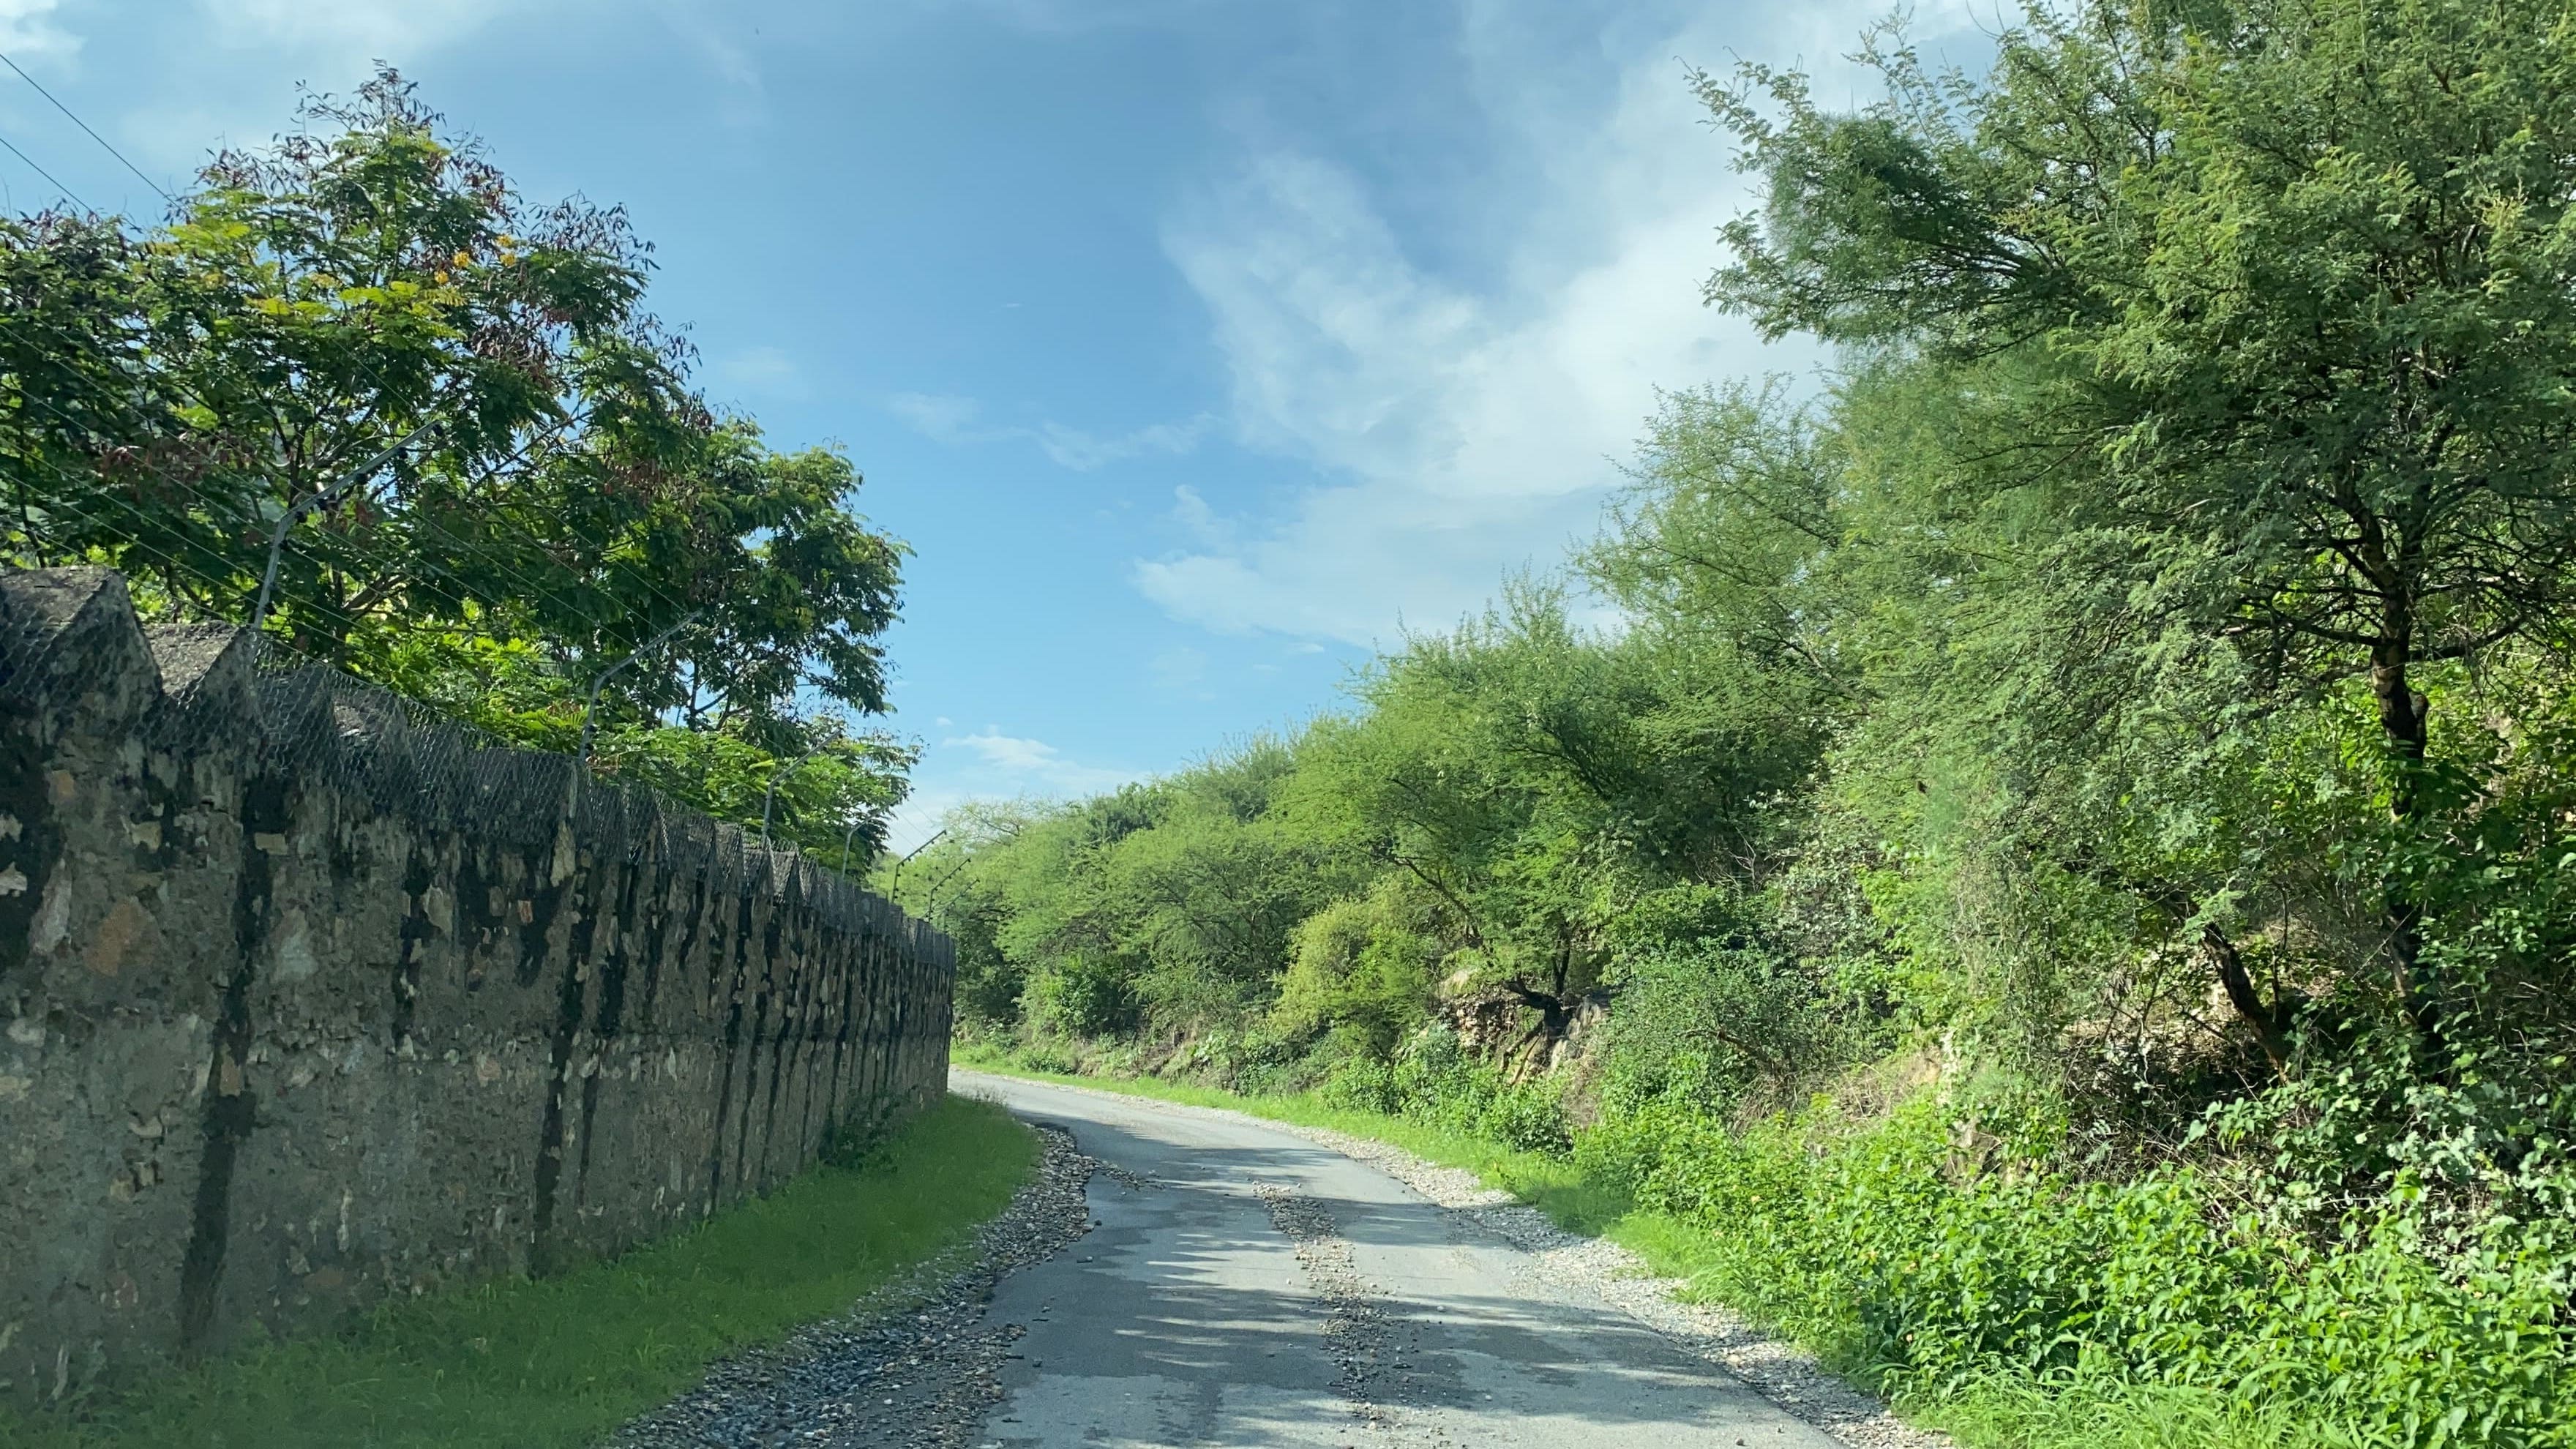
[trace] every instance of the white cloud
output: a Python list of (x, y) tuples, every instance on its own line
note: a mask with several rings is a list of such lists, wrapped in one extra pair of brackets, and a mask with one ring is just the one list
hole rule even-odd
[(1185, 695), (1202, 700), (1211, 700), (1217, 697), (1208, 686), (1210, 660), (1205, 651), (1191, 646), (1178, 646), (1160, 651), (1149, 662), (1149, 673), (1157, 688), (1167, 693)]
[[(433, 58), (466, 45), (544, 45), (553, 27), (607, 22), (632, 25), (634, 9), (599, 0), (194, 0), (195, 21), (173, 20), (166, 28), (174, 37), (169, 76), (104, 126), (138, 152), (147, 170), (189, 171), (218, 148), (263, 146), (279, 133), (293, 130), (296, 87), (345, 96), (367, 80), (378, 61), (415, 74)], [(719, 28), (734, 13), (710, 0), (653, 0), (646, 10), (731, 89), (715, 103), (724, 120), (740, 120), (745, 96), (757, 96), (760, 82), (747, 51)], [(50, 0), (0, 0), (1, 6), (50, 6)], [(458, 117), (463, 130), (473, 131), (472, 117)]]
[(1216, 549), (1232, 546), (1236, 533), (1230, 521), (1220, 517), (1196, 489), (1186, 484), (1174, 488), (1174, 504), (1171, 516), (1181, 529), (1202, 547)]
[(725, 34), (725, 26), (738, 30), (747, 24), (738, 8), (699, 3), (695, 0), (658, 0), (654, 8), (675, 36), (691, 47), (714, 74), (737, 93), (727, 108), (727, 119), (737, 124), (758, 119), (759, 111), (738, 104), (745, 96), (758, 96), (764, 87), (758, 65), (742, 36)]
[(80, 48), (80, 39), (53, 23), (52, 16), (59, 7), (59, 0), (0, 0), (0, 49), (22, 62), (43, 58), (52, 59), (70, 57)]
[(988, 441), (999, 434), (975, 426), (981, 407), (974, 399), (954, 395), (901, 392), (887, 399), (887, 408), (916, 430), (936, 442), (952, 446)]
[(1004, 734), (998, 726), (990, 725), (967, 735), (943, 737), (928, 745), (913, 775), (913, 791), (890, 820), (890, 845), (898, 855), (930, 839), (953, 810), (972, 801), (1017, 800), (1038, 803), (1092, 796), (1147, 776), (1147, 770), (1096, 766), (1066, 757), (1060, 749), (1039, 739)]
[(1050, 768), (1061, 763), (1059, 753), (1054, 747), (1037, 740), (1012, 737), (1000, 734), (997, 727), (988, 726), (985, 732), (946, 742), (971, 749), (994, 767), (1022, 773), (1032, 773)]
[(1104, 436), (1050, 422), (1027, 432), (1052, 461), (1073, 471), (1090, 471), (1112, 462), (1150, 455), (1183, 455), (1194, 449), (1216, 423), (1214, 416), (1204, 415), (1179, 423), (1158, 423), (1123, 434)]
[(543, 7), (558, 8), (593, 0), (548, 0), (514, 5), (502, 0), (195, 0), (196, 21), (171, 26), (191, 38), (170, 52), (168, 77), (106, 125), (133, 150), (146, 171), (184, 176), (222, 147), (264, 147), (278, 134), (294, 131), (296, 87), (345, 96), (365, 81), (378, 61), (408, 70), (500, 23), (515, 21)]
[(1005, 25), (1043, 35), (1078, 35), (1102, 30), (1169, 25), (1208, 8), (1219, 0), (966, 0), (966, 7), (983, 12)]
[(394, 59), (467, 36), (512, 7), (500, 0), (200, 0), (200, 7), (220, 41), (231, 46), (266, 45), (311, 55), (328, 55), (348, 60)]
[(1032, 442), (1053, 462), (1071, 471), (1092, 471), (1111, 463), (1145, 456), (1185, 454), (1195, 448), (1217, 422), (1212, 416), (1201, 416), (1177, 423), (1158, 423), (1121, 434), (1099, 434), (1053, 422), (1034, 427), (984, 424), (982, 404), (971, 397), (905, 391), (887, 398), (887, 408), (925, 436), (946, 446), (970, 446), (1021, 440)]
[(1005, 735), (989, 724), (983, 731), (941, 741), (944, 746), (966, 749), (979, 759), (985, 773), (1007, 777), (1016, 787), (1014, 792), (1059, 795), (1080, 795), (1105, 791), (1136, 777), (1135, 772), (1080, 764), (1064, 757), (1056, 747), (1035, 739)]
[(1136, 562), (1135, 584), (1171, 615), (1223, 632), (1268, 630), (1366, 645), (1385, 640), (1400, 625), (1444, 627), (1488, 598), (1508, 569), (1556, 564), (1570, 541), (1590, 533), (1660, 387), (1812, 366), (1815, 352), (1764, 346), (1746, 323), (1702, 308), (1698, 288), (1720, 259), (1716, 232), (1749, 198), (1726, 138), (1711, 133), (1674, 56), (1831, 52), (1846, 48), (1872, 10), (1848, 0), (1768, 34), (1740, 8), (1690, 27), (1603, 38), (1622, 57), (1606, 93), (1551, 106), (1544, 98), (1569, 68), (1492, 6), (1468, 4), (1461, 37), (1485, 120), (1501, 148), (1534, 157), (1529, 193), (1487, 199), (1439, 250), (1468, 260), (1439, 270), (1410, 250), (1354, 170), (1294, 144), (1265, 144), (1173, 213), (1165, 229), (1166, 255), (1203, 301), (1231, 379), (1231, 422), (1244, 442), (1315, 463), (1323, 477), (1274, 514), (1222, 518), (1196, 492), (1181, 496), (1173, 520), (1197, 542), (1180, 552)]

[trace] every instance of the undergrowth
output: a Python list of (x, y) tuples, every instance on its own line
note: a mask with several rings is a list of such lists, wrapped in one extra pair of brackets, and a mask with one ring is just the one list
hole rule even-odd
[(1892, 1398), (1904, 1414), (1978, 1449), (2558, 1449), (2576, 1444), (2570, 1421), (2565, 1281), (2501, 1248), (2444, 1272), (2399, 1217), (2354, 1215), (2322, 1243), (2257, 1210), (2227, 1210), (2210, 1183), (2178, 1169), (2116, 1184), (2082, 1180), (1989, 1143), (1985, 1161), (1963, 1162), (1949, 1107), (1926, 1095), (1868, 1122), (1820, 1109), (1735, 1127), (1674, 1099), (1617, 1104), (1559, 1149), (1496, 1140), (1490, 1094), (1447, 1103), (1393, 1092), (1371, 1101), (1330, 1079), (1321, 1091), (1239, 1094), (1157, 1078), (1077, 1076), (986, 1046), (960, 1052), (960, 1062), (1376, 1137), (1443, 1165), (1469, 1168), (1575, 1231), (1611, 1237), (1685, 1285), (1684, 1296), (1723, 1304), (1807, 1347), (1843, 1374)]
[(19, 1449), (94, 1449), (107, 1445), (211, 1449), (340, 1449), (350, 1445), (509, 1449), (593, 1444), (620, 1423), (687, 1390), (717, 1358), (837, 1313), (898, 1272), (955, 1244), (1008, 1203), (1035, 1164), (1035, 1137), (993, 1105), (951, 1098), (851, 1165), (818, 1167), (766, 1197), (734, 1208), (672, 1239), (550, 1279), (504, 1281), (393, 1305), (345, 1336), (266, 1345), (56, 1411), (17, 1419), (0, 1410), (0, 1443)]

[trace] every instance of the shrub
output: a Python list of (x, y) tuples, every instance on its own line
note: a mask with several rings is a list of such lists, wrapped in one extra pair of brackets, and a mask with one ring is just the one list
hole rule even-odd
[(1077, 1037), (1095, 1037), (1132, 1030), (1139, 1018), (1138, 1003), (1128, 979), (1115, 964), (1098, 958), (1074, 956), (1047, 965), (1030, 976), (1023, 1002), (1032, 1024), (1041, 1030)]
[(1393, 1114), (1400, 1110), (1402, 1101), (1391, 1065), (1367, 1056), (1354, 1056), (1342, 1060), (1333, 1067), (1318, 1088), (1318, 1095), (1326, 1104), (1341, 1109)]
[(2126, 1183), (2085, 1180), (2029, 1147), (1960, 1130), (1974, 1122), (1924, 1096), (1881, 1123), (1855, 1126), (1817, 1110), (1734, 1132), (1677, 1097), (1624, 1109), (1585, 1138), (1577, 1160), (1632, 1187), (1640, 1204), (1706, 1232), (1714, 1253), (1703, 1287), (1817, 1345), (1901, 1395), (1936, 1400), (1999, 1376), (2043, 1382), (2121, 1380), (2210, 1390), (2252, 1411), (2287, 1407), (2373, 1446), (2565, 1446), (2573, 1443), (2566, 1267), (2509, 1230), (2453, 1255), (2435, 1251), (2396, 1198), (2314, 1233), (2190, 1167), (2162, 1167)]
[(1398, 1114), (1453, 1132), (1490, 1139), (1518, 1150), (1560, 1153), (1570, 1149), (1572, 1139), (1561, 1096), (1561, 1084), (1550, 1080), (1513, 1083), (1493, 1067), (1471, 1057), (1446, 1026), (1426, 1027), (1407, 1040), (1388, 1073), (1388, 1090)]

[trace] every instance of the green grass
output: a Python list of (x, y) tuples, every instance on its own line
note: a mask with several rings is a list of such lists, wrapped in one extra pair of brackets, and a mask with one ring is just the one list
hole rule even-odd
[(269, 1345), (94, 1400), (72, 1413), (13, 1420), (0, 1410), (0, 1444), (36, 1449), (90, 1449), (94, 1446), (332, 1446), (382, 1445), (535, 1446), (592, 1444), (618, 1424), (689, 1389), (716, 1358), (837, 1313), (898, 1272), (955, 1245), (1009, 1202), (1036, 1162), (1035, 1136), (993, 1105), (952, 1098), (921, 1116), (860, 1166), (816, 1168), (772, 1194), (655, 1245), (545, 1281), (511, 1280), (399, 1304), (346, 1336)]
[(1585, 1181), (1568, 1159), (1514, 1149), (1474, 1136), (1442, 1129), (1407, 1118), (1330, 1106), (1310, 1094), (1246, 1095), (1158, 1078), (1077, 1075), (1030, 1068), (985, 1045), (960, 1043), (951, 1054), (957, 1067), (1001, 1075), (1087, 1087), (1190, 1105), (1229, 1109), (1284, 1123), (1334, 1130), (1386, 1142), (1433, 1162), (1474, 1172), (1484, 1181), (1531, 1203), (1571, 1230), (1599, 1236), (1630, 1213), (1626, 1199)]
[[(1512, 1193), (1570, 1231), (1608, 1238), (1632, 1250), (1657, 1275), (1684, 1280), (1683, 1299), (1710, 1299), (1689, 1285), (1703, 1281), (1718, 1258), (1714, 1245), (1702, 1231), (1664, 1214), (1636, 1211), (1623, 1194), (1585, 1180), (1571, 1159), (1521, 1151), (1400, 1117), (1336, 1108), (1306, 1094), (1246, 1095), (1161, 1079), (1078, 1075), (1029, 1068), (986, 1045), (960, 1045), (953, 1059), (963, 1068), (1200, 1106), (1226, 1108), (1285, 1123), (1332, 1129), (1389, 1143), (1432, 1162), (1473, 1171), (1486, 1183)], [(2209, 1392), (2114, 1380), (2042, 1384), (2026, 1379), (2000, 1378), (1958, 1387), (1938, 1399), (1907, 1399), (1896, 1405), (1906, 1421), (1948, 1432), (1965, 1449), (2357, 1449), (2353, 1440), (2324, 1427), (2244, 1410)]]
[(1942, 1401), (1901, 1404), (1910, 1421), (1948, 1431), (1960, 1444), (1977, 1449), (2359, 1449), (2359, 1441), (2326, 1426), (2295, 1420), (2280, 1411), (2254, 1411), (2226, 1402), (2210, 1390), (2114, 1381), (2039, 1385), (2027, 1380), (2000, 1379), (1965, 1386)]

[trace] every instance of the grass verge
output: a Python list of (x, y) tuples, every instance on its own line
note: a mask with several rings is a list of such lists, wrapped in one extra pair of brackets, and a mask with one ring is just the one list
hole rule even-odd
[(0, 1410), (0, 1444), (35, 1449), (94, 1449), (98, 1446), (216, 1446), (220, 1449), (435, 1445), (459, 1449), (593, 1444), (618, 1424), (687, 1390), (719, 1357), (837, 1313), (897, 1273), (956, 1244), (1007, 1204), (1036, 1163), (1035, 1136), (993, 1105), (953, 1098), (926, 1112), (860, 1165), (816, 1168), (773, 1193), (647, 1248), (547, 1280), (509, 1280), (389, 1306), (346, 1336), (269, 1345), (90, 1400), (71, 1411), (14, 1419)]
[[(988, 1046), (960, 1044), (953, 1060), (967, 1069), (1199, 1106), (1224, 1108), (1283, 1123), (1330, 1129), (1389, 1143), (1429, 1161), (1474, 1172), (1484, 1181), (1538, 1208), (1567, 1230), (1607, 1238), (1631, 1250), (1657, 1275), (1682, 1280), (1684, 1301), (1718, 1301), (1702, 1288), (1719, 1256), (1705, 1232), (1668, 1215), (1637, 1210), (1624, 1194), (1586, 1179), (1573, 1159), (1512, 1149), (1484, 1139), (1391, 1115), (1332, 1107), (1307, 1094), (1245, 1095), (1163, 1079), (1078, 1075), (1031, 1068)], [(2040, 1381), (2028, 1378), (2001, 1377), (1953, 1386), (1937, 1397), (1900, 1398), (1895, 1407), (1908, 1422), (1948, 1432), (1963, 1449), (2361, 1449), (2360, 1442), (2335, 1429), (2276, 1412), (2251, 1411), (2207, 1390), (2110, 1379)], [(1860, 1383), (1872, 1380), (1863, 1367), (1827, 1359), (1828, 1364)]]

